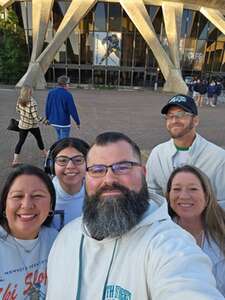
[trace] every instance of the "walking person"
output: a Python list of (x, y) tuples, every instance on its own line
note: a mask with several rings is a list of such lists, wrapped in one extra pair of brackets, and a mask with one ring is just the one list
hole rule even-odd
[(80, 127), (80, 121), (79, 117), (74, 101), (72, 94), (68, 90), (69, 85), (68, 84), (69, 80), (67, 76), (60, 76), (57, 81), (59, 86), (49, 91), (47, 98), (45, 110), (46, 116), (49, 122), (55, 129), (57, 136), (57, 141), (64, 138), (69, 137), (70, 133), (71, 125), (70, 115), (73, 118), (79, 129)]
[(208, 103), (211, 107), (215, 107), (214, 101), (214, 97), (216, 90), (216, 85), (214, 80), (211, 80), (209, 84), (208, 85), (207, 89)]
[(204, 97), (207, 91), (207, 85), (205, 81), (206, 80), (200, 80), (199, 84), (198, 85), (198, 93), (199, 93), (197, 97), (197, 103), (196, 101), (197, 106), (202, 107), (204, 102)]
[(19, 126), (18, 124), (19, 130), (19, 140), (15, 148), (14, 158), (11, 166), (15, 166), (21, 162), (19, 156), (20, 152), (29, 132), (36, 138), (37, 144), (43, 155), (45, 157), (48, 151), (45, 149), (39, 126), (38, 125), (39, 122), (43, 122), (47, 126), (47, 120), (39, 116), (38, 114), (36, 101), (32, 98), (32, 88), (28, 86), (23, 86), (20, 91), (20, 95), (19, 95), (16, 107), (17, 113), (18, 111), (20, 115)]
[(222, 91), (222, 85), (219, 79), (218, 81), (217, 79), (215, 87), (214, 99), (214, 103), (215, 107), (217, 105), (218, 97), (221, 95)]
[(217, 287), (225, 298), (225, 216), (225, 212), (218, 204), (209, 179), (201, 170), (193, 166), (185, 165), (173, 171), (168, 181), (166, 197), (168, 201), (169, 213), (173, 220), (184, 229), (188, 231), (195, 238), (196, 242), (201, 248), (211, 259), (213, 266), (212, 270), (216, 280)]

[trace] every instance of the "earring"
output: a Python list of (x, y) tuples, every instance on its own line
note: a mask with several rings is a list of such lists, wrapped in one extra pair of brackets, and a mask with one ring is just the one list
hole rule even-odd
[(52, 210), (50, 210), (48, 215), (49, 217), (54, 216), (54, 211)]

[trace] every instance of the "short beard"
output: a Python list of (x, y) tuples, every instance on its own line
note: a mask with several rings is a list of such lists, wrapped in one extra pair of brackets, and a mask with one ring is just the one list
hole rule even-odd
[[(138, 192), (132, 191), (125, 187), (117, 183), (113, 183), (112, 185), (106, 185), (97, 191), (97, 193), (91, 196), (86, 194), (83, 209), (83, 223), (87, 228), (90, 235), (97, 240), (101, 240), (107, 237), (113, 238), (115, 237), (119, 237), (126, 233), (138, 223), (146, 210), (148, 209), (149, 203), (148, 199), (149, 197), (147, 185), (145, 180), (143, 177), (142, 189)], [(102, 197), (101, 194), (105, 191), (109, 191), (115, 189), (122, 191), (120, 196)]]
[(187, 134), (194, 128), (194, 124), (193, 120), (192, 120), (187, 127), (183, 129), (180, 133), (174, 134), (169, 130), (169, 132), (172, 138), (176, 139), (177, 138), (181, 138)]

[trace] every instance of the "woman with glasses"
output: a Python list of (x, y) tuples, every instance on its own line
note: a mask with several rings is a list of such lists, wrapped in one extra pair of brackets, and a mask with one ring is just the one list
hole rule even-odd
[(80, 216), (82, 211), (84, 195), (84, 178), (86, 170), (86, 156), (89, 149), (89, 145), (81, 139), (71, 137), (62, 139), (54, 144), (48, 155), (47, 161), (50, 161), (50, 173), (53, 177), (53, 182), (56, 192), (56, 210), (53, 222), (54, 226), (59, 230), (70, 221)]
[(219, 206), (214, 194), (210, 181), (206, 175), (199, 169), (193, 166), (185, 165), (174, 170), (169, 178), (167, 186), (167, 197), (169, 209), (169, 214), (176, 223), (193, 235), (197, 243), (210, 258), (212, 262), (213, 268), (212, 270), (216, 279), (217, 287), (225, 297), (225, 211)]

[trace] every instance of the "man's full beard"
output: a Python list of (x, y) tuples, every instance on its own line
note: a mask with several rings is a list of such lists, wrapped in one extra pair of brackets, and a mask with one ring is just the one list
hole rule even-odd
[[(97, 240), (101, 240), (107, 237), (113, 238), (121, 236), (135, 226), (140, 220), (145, 211), (148, 209), (149, 204), (148, 200), (149, 196), (146, 181), (143, 179), (142, 189), (138, 192), (132, 191), (125, 187), (117, 183), (113, 183), (112, 185), (106, 185), (97, 191), (97, 193), (91, 196), (85, 195), (83, 210), (83, 220), (84, 224), (87, 228), (90, 235)], [(102, 197), (102, 192), (113, 190), (115, 189), (120, 190), (122, 195), (109, 197)]]

